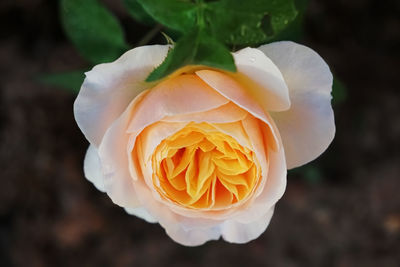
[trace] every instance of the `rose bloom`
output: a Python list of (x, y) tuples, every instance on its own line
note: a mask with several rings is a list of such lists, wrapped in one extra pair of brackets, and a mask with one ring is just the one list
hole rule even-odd
[(291, 42), (276, 42), (257, 48), (246, 48), (233, 54), (238, 71), (233, 73), (201, 66), (190, 66), (181, 69), (161, 81), (150, 83), (145, 82), (146, 76), (166, 58), (170, 46), (159, 45), (138, 47), (129, 51), (114, 62), (96, 66), (88, 73), (74, 105), (74, 112), (77, 123), (90, 144), (84, 162), (85, 177), (129, 213), (150, 222), (158, 222), (172, 239), (183, 245), (196, 246), (221, 237), (229, 242), (244, 243), (256, 238), (265, 231), (273, 214), (275, 205), (285, 191), (287, 170), (304, 164), (314, 159), (324, 151), (333, 139), (335, 131), (334, 118), (331, 103), (332, 74), (323, 59), (310, 48)]

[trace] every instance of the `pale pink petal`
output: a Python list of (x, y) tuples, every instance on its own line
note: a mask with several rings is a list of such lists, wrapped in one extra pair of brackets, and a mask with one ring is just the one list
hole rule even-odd
[(253, 48), (245, 48), (233, 54), (238, 73), (233, 76), (247, 88), (249, 94), (253, 96), (260, 103), (262, 108), (266, 111), (281, 111), (289, 109), (290, 103), (288, 89), (286, 84), (279, 69), (271, 60), (258, 50)]
[(231, 102), (211, 110), (202, 112), (170, 116), (163, 118), (163, 121), (170, 122), (190, 122), (190, 121), (198, 123), (202, 122), (215, 123), (228, 123), (238, 121), (243, 119), (247, 116), (248, 112)]
[(97, 189), (105, 193), (104, 179), (101, 168), (101, 165), (100, 160), (98, 154), (97, 148), (92, 145), (90, 145), (86, 153), (86, 155), (84, 161), (84, 170), (85, 176), (88, 180), (94, 184)]
[(186, 228), (182, 223), (163, 225), (168, 235), (175, 241), (186, 246), (198, 246), (203, 244), (208, 241), (217, 240), (222, 237), (227, 241), (233, 243), (245, 243), (255, 239), (261, 235), (266, 229), (269, 224), (273, 214), (274, 206), (264, 214), (261, 214), (258, 219), (249, 223), (242, 223), (232, 220), (228, 220), (217, 222), (212, 226), (206, 227), (198, 227)]
[(82, 86), (78, 96), (74, 104), (74, 114), (78, 125), (90, 143), (98, 147), (102, 139), (105, 132), (112, 122), (118, 118), (135, 96), (146, 89), (153, 87), (154, 83), (146, 83), (145, 80), (151, 71), (163, 61), (168, 51), (169, 46), (153, 45), (155, 46), (144, 46), (133, 49), (127, 52), (117, 60), (111, 63), (101, 64), (96, 66), (90, 71), (86, 73), (86, 78)]
[(128, 214), (136, 216), (150, 223), (158, 223), (156, 222), (158, 221), (143, 208), (140, 207), (136, 208), (125, 208), (125, 210)]
[(109, 128), (106, 132), (100, 145), (98, 151), (104, 179), (105, 190), (114, 203), (123, 207), (135, 208), (140, 204), (137, 199), (135, 190), (133, 186), (133, 178), (129, 171), (128, 153), (127, 149), (129, 138), (129, 134), (125, 132), (131, 119), (131, 118), (136, 111), (137, 104), (147, 95), (149, 91), (144, 91), (135, 98), (124, 112)]
[(167, 227), (165, 227), (166, 232), (170, 237), (172, 239), (176, 242), (186, 246), (199, 246), (207, 242), (212, 240), (216, 240), (220, 239), (221, 235), (221, 230), (219, 224), (213, 227), (205, 228), (196, 228), (186, 231), (179, 223), (174, 225), (170, 225)]
[(331, 99), (332, 75), (328, 66), (325, 62), (316, 52), (309, 48), (292, 42), (278, 42), (262, 46), (259, 49), (267, 55), (278, 67), (281, 71), (289, 88), (291, 106), (288, 111), (273, 113), (271, 115), (275, 121), (279, 129), (285, 149), (288, 168), (292, 168), (303, 165), (319, 156), (329, 145), (334, 137), (335, 131), (334, 115), (331, 105)]
[(265, 231), (269, 224), (272, 217), (274, 211), (274, 207), (271, 207), (265, 214), (261, 215), (261, 217), (254, 221), (245, 224), (232, 220), (228, 220), (224, 222), (221, 228), (222, 230), (222, 235), (225, 240), (232, 243), (244, 243), (248, 242), (257, 238)]
[[(196, 75), (197, 75), (216, 91), (222, 95), (257, 118), (258, 118), (268, 125), (271, 123), (266, 117), (266, 111), (261, 107), (259, 103), (252, 98), (248, 93), (247, 88), (246, 88), (231, 77), (223, 73), (217, 71), (209, 70), (202, 70), (196, 71)], [(279, 143), (277, 137), (275, 136), (275, 143)]]
[(133, 116), (128, 128), (129, 133), (137, 134), (147, 126), (168, 116), (182, 115), (201, 112), (210, 110), (226, 104), (230, 101), (214, 91), (214, 90), (195, 75), (182, 75), (162, 82), (152, 89), (140, 105)]

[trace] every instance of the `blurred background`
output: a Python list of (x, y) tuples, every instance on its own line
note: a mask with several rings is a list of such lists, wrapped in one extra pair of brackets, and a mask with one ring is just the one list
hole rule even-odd
[[(197, 248), (186, 248), (173, 242), (159, 225), (149, 223), (127, 214), (83, 177), (83, 160), (88, 144), (75, 123), (71, 107), (75, 97), (71, 92), (39, 83), (36, 78), (42, 74), (84, 69), (87, 65), (64, 35), (58, 16), (58, 0), (0, 0), (0, 265), (1, 266), (209, 266), (364, 266), (400, 266), (400, 72), (400, 0), (341, 0), (333, 1), (311, 0), (305, 16), (304, 35), (300, 42), (317, 51), (328, 63), (340, 82), (334, 106), (337, 126), (336, 138), (326, 153), (308, 166), (289, 172), (287, 191), (275, 210), (275, 214), (267, 231), (258, 239), (242, 246), (214, 240)], [(104, 2), (121, 20), (130, 44), (136, 44), (151, 28), (134, 22), (118, 2), (109, 0)], [(162, 36), (156, 35), (149, 43), (165, 43)]]

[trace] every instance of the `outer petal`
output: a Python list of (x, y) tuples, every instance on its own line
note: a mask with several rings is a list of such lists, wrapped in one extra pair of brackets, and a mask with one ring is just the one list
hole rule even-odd
[(187, 231), (180, 224), (175, 224), (168, 227), (164, 227), (167, 233), (174, 241), (186, 246), (198, 246), (203, 244), (208, 241), (214, 240), (218, 240), (221, 236), (221, 229), (219, 224), (215, 226), (206, 228), (195, 228)]
[(128, 132), (130, 133), (137, 134), (144, 128), (149, 125), (162, 119), (167, 116), (183, 115), (193, 113), (204, 112), (218, 107), (227, 104), (229, 100), (217, 93), (197, 76), (192, 74), (188, 74), (175, 77), (162, 82), (152, 89), (138, 108), (137, 112), (133, 116), (129, 125)]
[(90, 145), (86, 153), (86, 155), (84, 161), (84, 170), (85, 176), (88, 180), (94, 184), (97, 189), (103, 192), (105, 192), (104, 180), (103, 174), (101, 168), (100, 160), (98, 154), (97, 148), (92, 145)]
[(282, 112), (271, 114), (275, 121), (279, 129), (285, 150), (288, 168), (293, 168), (304, 164), (316, 158), (326, 149), (333, 139), (335, 132), (334, 116), (330, 101), (331, 99), (332, 75), (328, 66), (325, 62), (316, 52), (309, 48), (292, 42), (278, 42), (262, 46), (259, 49), (265, 53), (278, 67), (282, 73), (289, 88), (291, 106), (289, 110)]
[(74, 114), (78, 125), (90, 143), (98, 147), (102, 139), (105, 132), (112, 122), (116, 120), (126, 108), (133, 98), (141, 92), (155, 85), (144, 82), (150, 72), (163, 61), (168, 51), (168, 46), (153, 45), (135, 48), (127, 52), (117, 60), (111, 63), (101, 64), (96, 66), (90, 71), (86, 73), (86, 78), (82, 86), (78, 96), (74, 104)]
[(250, 223), (246, 224), (241, 223), (236, 221), (230, 220), (224, 222), (222, 227), (222, 235), (225, 240), (232, 243), (244, 243), (248, 242), (257, 238), (265, 231), (269, 224), (273, 214), (274, 208), (272, 207), (268, 212), (256, 220)]
[(238, 74), (231, 75), (249, 90), (246, 90), (260, 103), (262, 108), (266, 111), (280, 111), (287, 110), (290, 106), (289, 94), (287, 86), (280, 71), (277, 67), (271, 60), (258, 50), (253, 48), (245, 48), (233, 54), (238, 71)]
[(135, 190), (133, 184), (133, 178), (129, 172), (129, 165), (127, 151), (129, 136), (126, 132), (127, 127), (129, 123), (133, 113), (135, 113), (138, 103), (150, 92), (147, 90), (138, 95), (130, 104), (124, 112), (109, 128), (106, 132), (98, 150), (99, 157), (101, 162), (101, 166), (104, 177), (104, 183), (106, 192), (115, 204), (128, 208), (137, 208), (140, 204), (137, 199)]
[[(241, 84), (231, 77), (221, 72), (210, 70), (199, 70), (201, 71), (196, 71), (196, 75), (200, 77), (203, 81), (213, 88), (216, 91), (225, 97), (257, 118), (258, 118), (271, 128), (272, 128), (271, 123), (266, 117), (266, 112), (255, 99), (249, 96), (247, 89), (247, 87), (245, 87)], [(273, 132), (276, 144), (280, 143), (277, 137), (275, 132)]]
[(125, 210), (128, 214), (133, 215), (145, 220), (146, 221), (150, 223), (157, 223), (157, 220), (152, 216), (143, 208), (139, 207), (140, 208), (125, 208)]

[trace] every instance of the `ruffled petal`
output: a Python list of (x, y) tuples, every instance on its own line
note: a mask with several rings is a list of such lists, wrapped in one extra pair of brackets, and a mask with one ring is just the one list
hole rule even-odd
[[(281, 149), (277, 150), (268, 149), (268, 175), (263, 188), (256, 198), (248, 205), (240, 208), (226, 214), (219, 212), (193, 211), (189, 210), (174, 208), (153, 193), (147, 184), (142, 180), (135, 181), (139, 199), (145, 209), (155, 216), (158, 222), (165, 228), (167, 233), (172, 239), (181, 244), (188, 246), (197, 246), (211, 240), (216, 240), (223, 236), (227, 241), (235, 243), (242, 243), (247, 242), (256, 238), (266, 229), (272, 216), (274, 205), (281, 197), (285, 189), (286, 183), (286, 167), (283, 146), (279, 145)], [(269, 144), (275, 140), (271, 135), (270, 131), (278, 131), (272, 121), (272, 130), (260, 120), (258, 129), (255, 117), (245, 119), (244, 127), (253, 144), (259, 147)], [(266, 121), (272, 119), (265, 114)], [(266, 153), (261, 147), (259, 153)], [(156, 128), (160, 125), (151, 125)], [(262, 163), (265, 165), (265, 156)]]
[(74, 114), (78, 125), (90, 143), (98, 147), (107, 128), (121, 115), (133, 98), (143, 91), (154, 86), (154, 83), (146, 83), (145, 80), (151, 71), (163, 61), (168, 51), (169, 46), (153, 45), (155, 46), (144, 46), (133, 49), (127, 52), (117, 60), (111, 63), (101, 64), (96, 66), (90, 71), (86, 73), (86, 78), (76, 99), (74, 105)]
[(288, 169), (300, 166), (318, 157), (329, 145), (333, 139), (335, 132), (334, 114), (331, 105), (331, 99), (332, 75), (328, 66), (322, 58), (314, 51), (308, 47), (291, 42), (277, 42), (262, 46), (259, 49), (267, 55), (278, 67), (282, 73), (289, 88), (289, 93), (291, 102), (291, 106), (289, 110), (282, 112), (270, 113), (279, 128), (285, 150)]

